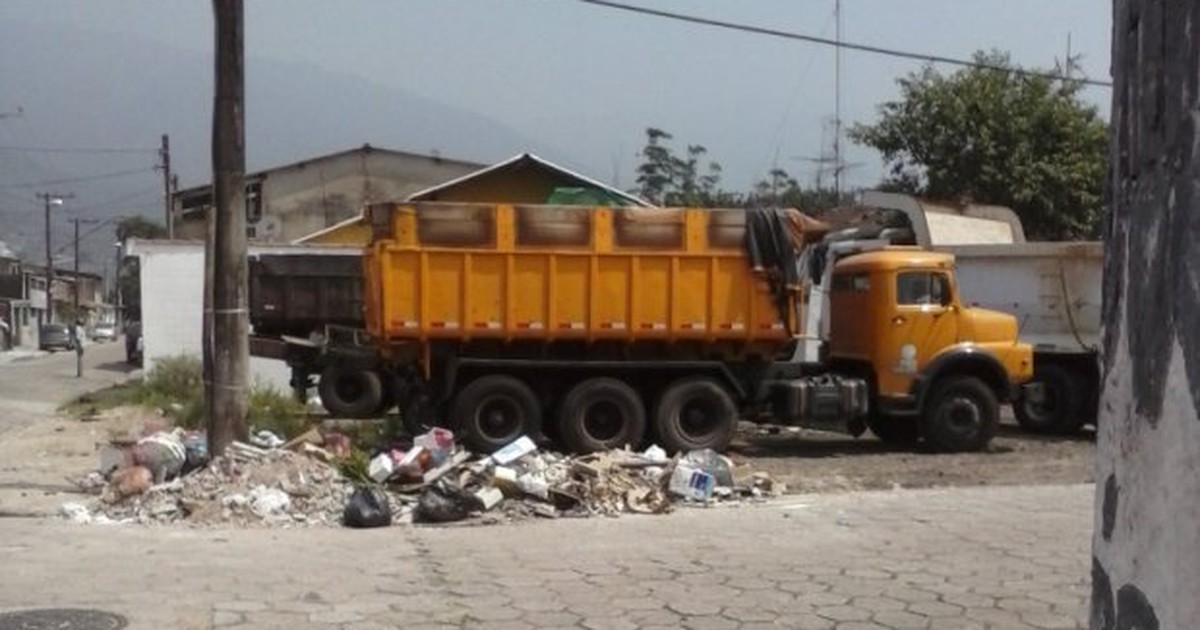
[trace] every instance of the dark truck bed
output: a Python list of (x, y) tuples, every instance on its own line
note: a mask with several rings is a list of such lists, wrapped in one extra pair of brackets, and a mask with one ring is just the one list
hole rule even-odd
[(363, 328), (362, 256), (355, 253), (324, 255), (308, 254), (276, 254), (251, 256), (249, 263), (249, 286), (250, 320), (255, 337), (276, 337), (283, 335), (308, 338), (313, 332), (323, 332), (326, 325), (333, 325)]

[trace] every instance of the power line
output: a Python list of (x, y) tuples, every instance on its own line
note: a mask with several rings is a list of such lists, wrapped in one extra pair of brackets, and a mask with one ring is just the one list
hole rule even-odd
[(26, 146), (0, 146), (0, 151), (55, 154), (143, 154), (156, 153), (158, 149), (139, 148), (97, 147), (48, 147)]
[(0, 185), (0, 188), (19, 188), (49, 186), (72, 183), (77, 183), (94, 181), (114, 178), (143, 173), (152, 172), (153, 168), (146, 168), (142, 168), (119, 171), (87, 176), (60, 179), (18, 183)]
[(1067, 77), (1056, 73), (1014, 68), (968, 60), (929, 54), (911, 52), (877, 46), (835, 40), (785, 31), (729, 22), (614, 2), (607, 0), (576, 0), (582, 3), (698, 24), (830, 46), (895, 57), (960, 66), (1009, 72), (1017, 75), (1071, 81), (1091, 86), (1111, 87), (1112, 83), (1093, 79)]

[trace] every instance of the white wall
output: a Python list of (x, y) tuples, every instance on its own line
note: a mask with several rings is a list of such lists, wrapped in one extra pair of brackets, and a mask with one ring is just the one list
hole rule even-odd
[[(191, 354), (199, 358), (202, 353), (204, 258), (203, 243), (191, 241), (140, 241), (133, 239), (127, 245), (128, 254), (140, 258), (141, 300), (145, 371), (150, 371), (159, 359), (183, 354)], [(257, 381), (275, 386), (284, 392), (290, 391), (290, 374), (284, 362), (251, 356), (249, 365), (251, 384)], [(251, 253), (276, 253), (299, 252), (310, 254), (327, 254), (345, 253), (346, 248), (333, 246), (279, 246), (275, 247), (251, 247)]]

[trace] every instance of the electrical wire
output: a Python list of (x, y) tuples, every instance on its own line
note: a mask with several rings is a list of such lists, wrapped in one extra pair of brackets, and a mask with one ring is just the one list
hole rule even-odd
[(1056, 73), (1021, 69), (937, 55), (911, 52), (871, 45), (833, 40), (826, 38), (717, 20), (604, 0), (576, 0), (582, 3), (641, 14), (745, 32), (842, 48), (881, 55), (959, 66), (1002, 71), (1024, 76), (1069, 81), (1091, 86), (1112, 87), (1112, 83), (1084, 77), (1069, 77)]
[(120, 177), (136, 174), (153, 172), (154, 169), (143, 167), (142, 168), (111, 172), (88, 176), (65, 178), (53, 180), (48, 180), (7, 184), (0, 185), (0, 188), (28, 188), (95, 181)]
[(97, 148), (77, 147), (46, 147), (24, 146), (0, 146), (0, 151), (5, 151), (31, 153), (64, 154), (137, 154), (158, 153), (160, 149), (138, 148), (107, 148), (101, 147)]

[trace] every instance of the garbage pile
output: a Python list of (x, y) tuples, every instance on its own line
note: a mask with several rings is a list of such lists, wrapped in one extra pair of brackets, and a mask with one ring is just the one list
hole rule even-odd
[(204, 433), (161, 429), (133, 439), (115, 440), (100, 449), (101, 468), (80, 482), (81, 487), (97, 496), (89, 504), (71, 503), (62, 506), (62, 516), (75, 522), (260, 526), (343, 525), (362, 528), (411, 523), (445, 523), (469, 520), (488, 523), (536, 518), (615, 516), (626, 513), (663, 514), (681, 503), (704, 504), (761, 497), (783, 491), (762, 472), (736, 484), (733, 462), (710, 449), (670, 457), (657, 445), (640, 452), (624, 449), (571, 457), (542, 450), (526, 436), (487, 456), (474, 456), (457, 444), (451, 431), (437, 427), (396, 448), (383, 449), (357, 468), (345, 464), (355, 459), (348, 437), (315, 428), (287, 442), (267, 431), (253, 435), (250, 443), (234, 442), (221, 458), (208, 458)]

